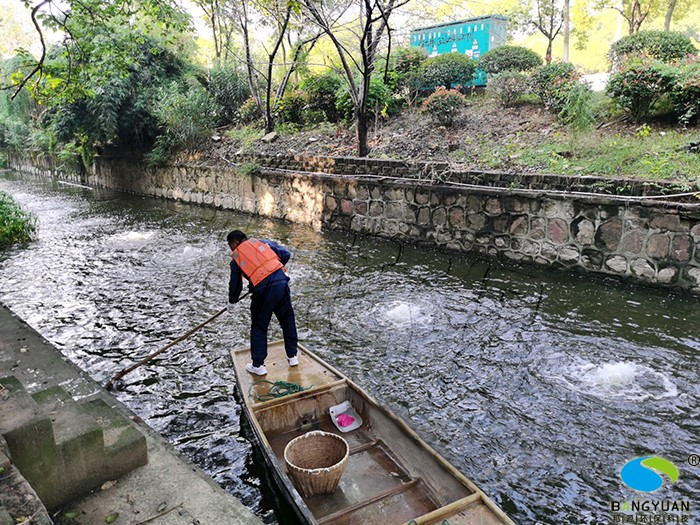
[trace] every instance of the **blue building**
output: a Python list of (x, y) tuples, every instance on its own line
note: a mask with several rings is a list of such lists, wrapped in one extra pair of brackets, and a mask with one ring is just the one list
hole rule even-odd
[[(451, 22), (415, 29), (411, 31), (410, 42), (411, 46), (426, 48), (430, 57), (446, 53), (455, 52), (468, 55), (475, 60), (488, 51), (506, 43), (508, 18), (501, 15), (490, 15), (459, 21)], [(486, 86), (486, 74), (481, 71), (477, 70), (472, 86)]]

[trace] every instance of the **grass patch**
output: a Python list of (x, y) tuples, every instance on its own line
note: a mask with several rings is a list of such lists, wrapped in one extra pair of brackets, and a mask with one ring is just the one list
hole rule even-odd
[(10, 195), (4, 192), (0, 191), (0, 248), (4, 248), (17, 243), (25, 242), (35, 239), (37, 228), (36, 218), (22, 209)]
[(497, 147), (485, 140), (481, 142), (478, 157), (482, 163), (494, 169), (505, 167), (509, 169), (522, 168), (566, 175), (593, 175), (655, 180), (673, 180), (679, 183), (700, 184), (700, 154), (697, 150), (696, 142), (689, 133), (682, 131), (651, 132), (647, 131), (630, 136), (616, 135), (612, 137), (603, 135), (593, 131), (576, 133), (576, 140), (571, 140), (564, 134), (553, 137), (537, 146), (518, 145), (517, 139), (504, 146)]
[(243, 152), (251, 152), (254, 150), (254, 146), (264, 135), (264, 130), (262, 130), (258, 127), (254, 125), (244, 126), (230, 129), (225, 132), (226, 136), (239, 145)]

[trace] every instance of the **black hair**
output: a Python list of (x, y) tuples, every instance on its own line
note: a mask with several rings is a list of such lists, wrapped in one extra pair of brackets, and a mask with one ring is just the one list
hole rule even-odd
[(233, 242), (242, 242), (247, 239), (247, 237), (242, 231), (238, 230), (233, 230), (235, 231), (232, 231), (228, 234), (226, 239), (229, 244)]

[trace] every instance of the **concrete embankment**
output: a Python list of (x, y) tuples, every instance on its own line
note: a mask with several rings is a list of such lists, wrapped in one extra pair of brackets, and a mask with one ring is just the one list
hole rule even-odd
[[(9, 164), (19, 172), (65, 178), (88, 185), (242, 211), (325, 229), (389, 238), (400, 242), (503, 260), (507, 263), (542, 266), (613, 278), (700, 295), (700, 187), (682, 188), (672, 181), (621, 180), (589, 177), (505, 173), (461, 170), (439, 162), (417, 162), (360, 158), (256, 155), (241, 155), (210, 164), (193, 160), (156, 168), (147, 167), (140, 158), (104, 155), (97, 157), (90, 172), (78, 176), (59, 172), (53, 159), (24, 153), (8, 155)], [(243, 169), (246, 165), (258, 166), (257, 172)]]
[(7, 308), (0, 304), (0, 473), (0, 525), (21, 523), (34, 524), (51, 524), (53, 518), (69, 515), (73, 522), (88, 525), (111, 523), (118, 525), (158, 524), (163, 525), (255, 525), (263, 523), (234, 497), (228, 494), (209, 477), (175, 450), (128, 409)]

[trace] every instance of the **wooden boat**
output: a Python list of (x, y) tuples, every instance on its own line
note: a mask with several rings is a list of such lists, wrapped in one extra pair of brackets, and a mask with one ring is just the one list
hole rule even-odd
[[(264, 458), (283, 495), (301, 523), (342, 525), (445, 524), (514, 524), (509, 517), (472, 482), (422, 440), (405, 422), (379, 403), (348, 378), (300, 344), (298, 356), (300, 364), (294, 368), (288, 365), (282, 340), (269, 344), (266, 376), (254, 376), (244, 369), (250, 361), (249, 347), (230, 351), (244, 408)], [(319, 430), (340, 435), (349, 445), (347, 464), (334, 493), (302, 497), (285, 460), (284, 451), (290, 441), (312, 430)], [(336, 425), (328, 410), (347, 401), (352, 405), (350, 411), (362, 425), (350, 431)], [(274, 398), (274, 387), (277, 382), (293, 383), (306, 389)]]

